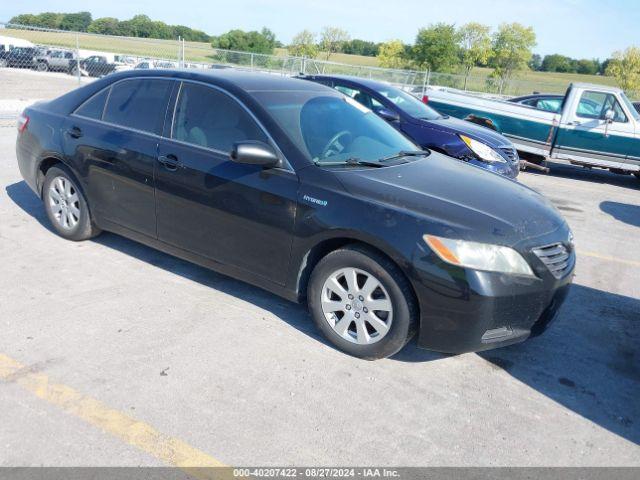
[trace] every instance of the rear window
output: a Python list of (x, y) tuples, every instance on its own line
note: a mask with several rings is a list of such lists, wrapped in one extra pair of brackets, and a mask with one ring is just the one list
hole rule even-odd
[(151, 133), (160, 134), (162, 128), (166, 107), (173, 83), (171, 80), (149, 79), (128, 80), (117, 83), (112, 86), (105, 111), (103, 120), (110, 123)]
[(106, 100), (108, 96), (109, 88), (107, 88), (96, 94), (88, 100), (83, 103), (75, 112), (75, 114), (88, 118), (97, 120), (101, 120), (103, 113)]

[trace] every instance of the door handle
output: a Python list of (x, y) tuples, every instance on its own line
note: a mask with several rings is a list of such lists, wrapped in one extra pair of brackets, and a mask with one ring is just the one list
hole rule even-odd
[(83, 136), (82, 130), (79, 127), (75, 126), (68, 129), (66, 133), (71, 137), (77, 139)]
[(165, 156), (158, 156), (158, 160), (167, 170), (172, 171), (176, 171), (181, 165), (178, 159), (175, 155), (170, 154)]

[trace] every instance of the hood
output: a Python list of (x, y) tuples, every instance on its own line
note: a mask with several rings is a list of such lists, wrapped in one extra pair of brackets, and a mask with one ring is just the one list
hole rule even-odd
[(415, 122), (429, 128), (435, 128), (452, 133), (464, 134), (475, 140), (481, 141), (493, 148), (504, 146), (512, 146), (512, 142), (499, 133), (485, 127), (463, 120), (448, 116), (435, 120), (431, 120), (411, 119)]
[(359, 169), (335, 171), (336, 175), (348, 192), (354, 196), (370, 199), (413, 214), (425, 220), (425, 232), (460, 239), (511, 246), (530, 239), (547, 235), (561, 228), (567, 229), (565, 220), (546, 198), (527, 187), (481, 168), (433, 152), (427, 157), (404, 164), (380, 168)]

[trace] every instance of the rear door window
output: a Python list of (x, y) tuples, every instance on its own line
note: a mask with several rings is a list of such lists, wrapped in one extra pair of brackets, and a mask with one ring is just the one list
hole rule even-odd
[(243, 107), (234, 99), (228, 95), (216, 89), (199, 84), (191, 83), (183, 83), (176, 107), (172, 131), (172, 139), (225, 152), (231, 152), (234, 143), (247, 140), (257, 140), (267, 143), (268, 139), (265, 134)]
[(83, 103), (75, 112), (75, 114), (84, 117), (101, 121), (105, 104), (108, 96), (109, 88), (106, 88)]
[(156, 134), (160, 134), (162, 128), (168, 100), (173, 84), (173, 80), (151, 79), (127, 80), (114, 84), (111, 89), (104, 115), (104, 121), (121, 126)]

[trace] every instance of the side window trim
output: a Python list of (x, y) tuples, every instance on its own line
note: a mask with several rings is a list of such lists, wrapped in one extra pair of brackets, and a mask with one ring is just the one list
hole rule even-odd
[(284, 165), (281, 170), (289, 171), (295, 173), (294, 169), (273, 138), (264, 126), (248, 107), (234, 95), (226, 90), (216, 85), (192, 80), (179, 79), (179, 85), (178, 90), (173, 107), (172, 117), (168, 134), (165, 138), (171, 141), (212, 152), (221, 155), (228, 156), (229, 152), (224, 151), (210, 147), (203, 146), (183, 141), (173, 138), (176, 114), (182, 88), (184, 83), (198, 84), (215, 90), (227, 96), (244, 110), (268, 140), (269, 145), (275, 149), (279, 157), (284, 161)]

